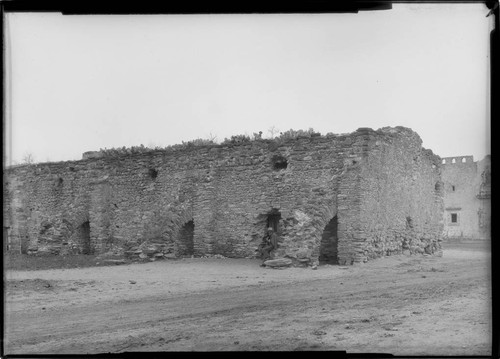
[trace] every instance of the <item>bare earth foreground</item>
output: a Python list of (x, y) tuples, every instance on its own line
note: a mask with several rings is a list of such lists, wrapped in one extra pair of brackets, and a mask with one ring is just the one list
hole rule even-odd
[(294, 268), (276, 270), (259, 267), (259, 261), (246, 259), (187, 259), (116, 266), (26, 271), (6, 271), (5, 324), (5, 354), (54, 354), (147, 351), (345, 350), (349, 353), (383, 352), (398, 355), (489, 355), (491, 351), (491, 306), (490, 251), (485, 245), (453, 245), (445, 248), (443, 257), (423, 256), (391, 256), (356, 266), (320, 266), (318, 270)]

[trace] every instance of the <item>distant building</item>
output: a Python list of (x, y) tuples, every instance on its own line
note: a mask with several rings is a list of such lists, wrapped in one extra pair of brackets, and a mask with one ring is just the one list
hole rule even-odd
[(448, 157), (442, 158), (442, 177), (444, 188), (444, 230), (443, 237), (450, 239), (481, 240), (491, 239), (491, 156), (487, 155), (483, 160), (474, 162), (473, 156), (464, 156)]

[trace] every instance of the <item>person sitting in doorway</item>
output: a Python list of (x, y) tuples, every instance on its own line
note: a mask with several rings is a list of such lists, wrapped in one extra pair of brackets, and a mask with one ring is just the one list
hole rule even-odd
[(265, 261), (271, 258), (271, 252), (275, 249), (277, 248), (277, 235), (273, 230), (271, 227), (269, 227), (265, 236), (263, 237), (262, 242), (259, 247), (259, 253), (260, 253), (263, 260), (264, 261)]

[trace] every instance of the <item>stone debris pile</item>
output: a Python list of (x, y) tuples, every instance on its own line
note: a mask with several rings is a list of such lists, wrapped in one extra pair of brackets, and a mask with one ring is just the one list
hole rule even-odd
[(211, 255), (212, 254), (208, 254), (201, 257), (202, 258), (211, 258), (222, 259), (226, 259), (228, 258), (224, 256), (219, 254)]

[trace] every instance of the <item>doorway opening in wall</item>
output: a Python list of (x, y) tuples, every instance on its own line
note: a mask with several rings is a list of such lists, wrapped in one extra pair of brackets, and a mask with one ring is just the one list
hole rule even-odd
[(338, 236), (337, 234), (338, 220), (337, 216), (334, 216), (325, 227), (323, 231), (321, 240), (320, 244), (319, 257), (319, 264), (338, 264)]
[(278, 210), (274, 209), (268, 213), (266, 225), (266, 229), (268, 228), (272, 228), (275, 233), (280, 233), (279, 222), (281, 218), (281, 214)]
[(177, 243), (178, 247), (177, 251), (179, 256), (190, 256), (194, 254), (194, 220), (190, 220), (184, 224), (181, 228), (179, 232)]
[(22, 254), (26, 254), (28, 253), (29, 239), (27, 235), (25, 236), (21, 236), (20, 239), (20, 250)]
[(78, 231), (78, 235), (81, 248), (81, 253), (86, 255), (91, 254), (92, 254), (90, 242), (90, 225), (89, 221), (86, 221), (79, 226)]

